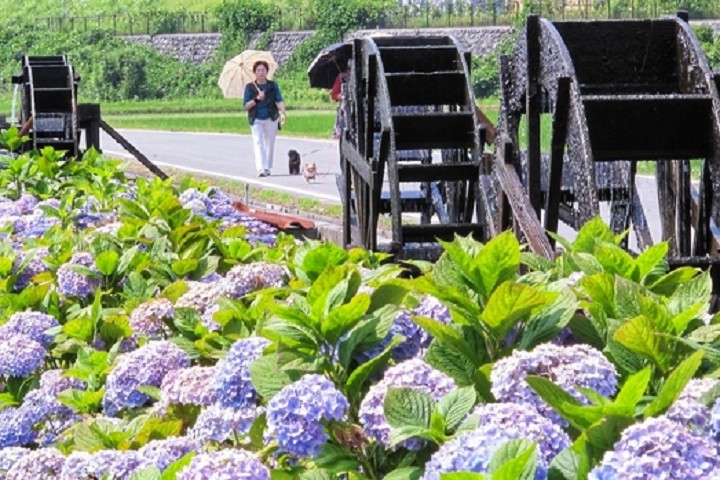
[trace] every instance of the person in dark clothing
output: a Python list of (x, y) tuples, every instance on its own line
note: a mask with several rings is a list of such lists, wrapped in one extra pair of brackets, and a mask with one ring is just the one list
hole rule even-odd
[(255, 81), (247, 84), (244, 93), (244, 106), (248, 113), (248, 118), (251, 128), (254, 143), (254, 155), (258, 176), (263, 177), (270, 175), (273, 164), (275, 138), (280, 125), (284, 124), (286, 116), (285, 104), (279, 85), (275, 82), (267, 78), (269, 67), (266, 61), (258, 61), (253, 66), (253, 71), (256, 77)]

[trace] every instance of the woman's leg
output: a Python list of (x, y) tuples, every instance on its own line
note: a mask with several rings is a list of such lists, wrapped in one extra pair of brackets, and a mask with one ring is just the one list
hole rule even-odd
[(267, 162), (266, 158), (267, 158), (265, 126), (266, 120), (258, 120), (256, 119), (251, 127), (251, 129), (253, 140), (254, 158), (257, 172), (261, 172), (266, 169), (265, 165)]
[(266, 120), (265, 123), (266, 156), (267, 160), (267, 165), (265, 168), (269, 170), (272, 169), (273, 164), (274, 152), (274, 146), (275, 140), (278, 130), (278, 120)]

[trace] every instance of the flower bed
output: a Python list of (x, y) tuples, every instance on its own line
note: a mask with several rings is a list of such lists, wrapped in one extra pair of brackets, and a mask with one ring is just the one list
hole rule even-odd
[(78, 161), (65, 161), (49, 150), (0, 160), (0, 381), (0, 478), (93, 479), (444, 479), (565, 479), (720, 478), (718, 385), (720, 325), (708, 311), (711, 288), (709, 275), (687, 267), (669, 272), (662, 243), (633, 258), (619, 247), (619, 241), (600, 220), (589, 222), (554, 262), (526, 252), (514, 236), (506, 232), (483, 245), (466, 237), (444, 244), (445, 254), (433, 265), (417, 261), (412, 271), (378, 254), (311, 241), (301, 243), (235, 210), (221, 190), (186, 179), (177, 187), (159, 180), (126, 180), (119, 163), (90, 153)]

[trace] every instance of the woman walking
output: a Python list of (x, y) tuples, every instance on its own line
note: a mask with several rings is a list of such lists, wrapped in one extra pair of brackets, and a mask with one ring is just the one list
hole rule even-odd
[(252, 132), (256, 167), (259, 177), (269, 176), (271, 172), (273, 161), (275, 137), (279, 128), (278, 122), (282, 125), (285, 120), (285, 104), (278, 84), (267, 78), (269, 67), (268, 63), (262, 60), (256, 62), (253, 66), (253, 72), (255, 76), (255, 81), (247, 84), (244, 93), (244, 105), (248, 113), (248, 118)]

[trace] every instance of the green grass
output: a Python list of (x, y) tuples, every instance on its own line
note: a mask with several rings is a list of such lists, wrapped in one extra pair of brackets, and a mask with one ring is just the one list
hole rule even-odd
[[(249, 134), (250, 130), (247, 120), (247, 114), (237, 108), (235, 112), (201, 113), (171, 114), (159, 113), (128, 115), (115, 115), (106, 113), (102, 116), (113, 128), (126, 128), (175, 131), (202, 132), (233, 133)], [(287, 122), (282, 130), (282, 135), (316, 138), (330, 138), (335, 120), (335, 111), (289, 110), (287, 114)]]

